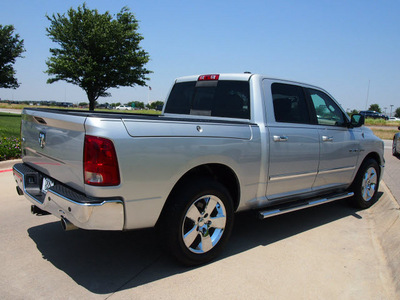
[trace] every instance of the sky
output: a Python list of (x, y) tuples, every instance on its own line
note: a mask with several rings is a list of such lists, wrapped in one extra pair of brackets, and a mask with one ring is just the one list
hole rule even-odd
[[(292, 1), (246, 0), (156, 1), (85, 0), (88, 8), (115, 15), (126, 5), (139, 21), (139, 31), (144, 38), (140, 46), (150, 54), (150, 61), (145, 67), (154, 72), (147, 83), (150, 87), (124, 87), (108, 90), (112, 96), (98, 99), (100, 103), (165, 100), (176, 77), (199, 74), (240, 73), (247, 71), (272, 77), (308, 83), (324, 88), (347, 110), (355, 109), (363, 110), (376, 102), (388, 115), (393, 104), (393, 112), (400, 104), (400, 1), (344, 0)], [(12, 100), (50, 100), (72, 102), (87, 102), (86, 93), (77, 86), (63, 82), (47, 84), (46, 61), (50, 55), (49, 49), (58, 47), (45, 33), (50, 23), (45, 16), (65, 12), (72, 7), (76, 9), (84, 1), (38, 0), (0, 0), (0, 25), (12, 24), (24, 42), (26, 51), (23, 58), (18, 58), (15, 66), (16, 76), (21, 85), (18, 89), (0, 89), (0, 98)]]

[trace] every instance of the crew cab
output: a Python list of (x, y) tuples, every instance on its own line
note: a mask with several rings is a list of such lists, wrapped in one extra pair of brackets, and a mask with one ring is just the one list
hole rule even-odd
[(316, 86), (247, 73), (242, 74), (213, 74), (182, 77), (175, 80), (160, 116), (152, 116), (105, 112), (27, 108), (23, 109), (21, 130), (23, 162), (14, 166), (14, 177), (17, 183), (17, 191), (32, 203), (31, 211), (38, 215), (50, 213), (60, 219), (64, 229), (125, 230), (156, 227), (161, 241), (179, 261), (188, 265), (206, 263), (216, 257), (226, 244), (231, 233), (236, 211), (253, 210), (261, 219), (341, 199), (348, 198), (359, 208), (369, 208), (377, 199), (377, 191), (384, 167), (383, 142), (363, 125), (363, 116), (357, 114), (349, 117), (331, 95)]

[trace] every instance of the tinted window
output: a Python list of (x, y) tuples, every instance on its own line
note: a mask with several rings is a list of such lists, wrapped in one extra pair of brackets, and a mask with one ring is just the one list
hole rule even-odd
[(309, 112), (304, 94), (303, 88), (299, 86), (291, 85), (286, 84), (274, 83), (271, 88), (272, 91), (275, 119), (277, 122), (300, 123), (310, 123), (310, 117)]
[(339, 126), (344, 126), (346, 123), (345, 118), (343, 113), (339, 107), (329, 96), (322, 92), (317, 90), (309, 89), (310, 96), (312, 100), (315, 110), (318, 124), (322, 125)]
[(184, 82), (182, 83), (175, 84), (169, 96), (165, 110), (165, 112), (180, 114), (190, 114), (190, 108), (196, 82)]
[(246, 81), (221, 81), (199, 82), (184, 82), (175, 84), (168, 99), (167, 104), (165, 109), (165, 113), (200, 115), (235, 118), (250, 119), (250, 102), (249, 83)]

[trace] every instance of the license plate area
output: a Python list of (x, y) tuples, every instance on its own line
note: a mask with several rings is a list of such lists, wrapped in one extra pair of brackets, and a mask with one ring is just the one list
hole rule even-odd
[(54, 186), (54, 182), (48, 178), (44, 177), (42, 183), (42, 190), (41, 188), (42, 193), (46, 194), (49, 188), (53, 186)]

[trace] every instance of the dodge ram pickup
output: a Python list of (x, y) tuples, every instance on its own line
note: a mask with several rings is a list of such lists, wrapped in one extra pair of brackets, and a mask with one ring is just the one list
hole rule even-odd
[(23, 109), (21, 127), (23, 163), (14, 165), (13, 174), (17, 184), (17, 192), (31, 201), (31, 212), (38, 215), (51, 214), (61, 219), (64, 230), (79, 228), (94, 230), (126, 230), (155, 227), (162, 242), (179, 261), (187, 265), (194, 265), (208, 262), (217, 256), (226, 244), (232, 230), (235, 212), (253, 210), (261, 219), (345, 198), (360, 208), (369, 208), (377, 199), (377, 192), (384, 165), (383, 142), (363, 125), (364, 119), (361, 115), (348, 116), (333, 98), (325, 90), (308, 84), (269, 78), (261, 75), (245, 73), (241, 74), (216, 74), (182, 77), (175, 80), (160, 116), (138, 115), (114, 112), (100, 112), (31, 108)]

